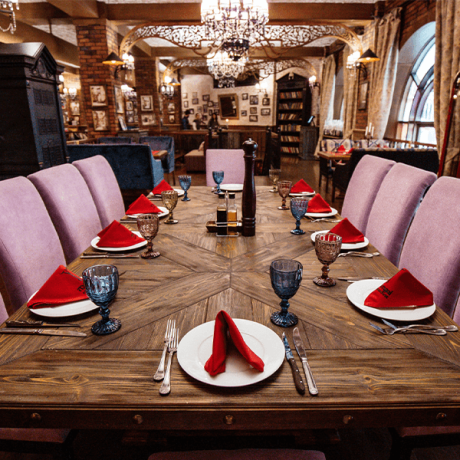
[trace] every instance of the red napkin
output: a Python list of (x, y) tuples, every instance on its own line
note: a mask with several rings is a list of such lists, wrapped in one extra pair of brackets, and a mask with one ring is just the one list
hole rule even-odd
[(69, 271), (61, 264), (34, 296), (28, 301), (27, 306), (32, 309), (53, 306), (57, 306), (69, 303), (88, 299), (84, 284), (81, 278)]
[(302, 179), (296, 183), (291, 189), (291, 193), (301, 193), (305, 192), (312, 193), (315, 191)]
[(347, 152), (347, 151), (343, 144), (342, 145), (341, 144), (337, 150), (338, 153), (342, 153), (343, 154)]
[(398, 273), (370, 294), (365, 299), (364, 305), (376, 308), (384, 308), (388, 309), (403, 308), (414, 308), (433, 305), (434, 301), (432, 292), (416, 279), (408, 270), (403, 268)]
[(118, 221), (114, 220), (112, 223), (100, 232), (99, 231), (98, 235), (100, 239), (96, 246), (101, 247), (111, 247), (115, 248), (122, 247), (129, 247), (142, 242), (145, 241), (144, 239), (139, 237), (128, 229), (119, 223)]
[(325, 213), (333, 211), (326, 201), (322, 198), (320, 194), (316, 194), (309, 202), (308, 204), (307, 211), (309, 213)]
[(333, 233), (338, 235), (342, 237), (342, 243), (353, 243), (364, 242), (364, 235), (346, 218), (345, 218), (330, 230), (329, 233)]
[(152, 154), (152, 156), (153, 156), (159, 152), (161, 151), (159, 150), (151, 150)]
[(264, 368), (264, 363), (247, 345), (230, 315), (224, 311), (220, 311), (216, 316), (213, 343), (213, 351), (211, 356), (205, 364), (205, 369), (212, 377), (225, 371), (226, 367), (225, 363), (226, 353), (227, 330), (229, 330), (230, 336), (235, 346), (248, 363), (258, 371), (263, 372)]
[(142, 195), (131, 204), (126, 212), (127, 215), (144, 214), (156, 213), (161, 213), (161, 210), (153, 203), (149, 200), (143, 195)]
[(174, 190), (164, 179), (152, 190), (152, 194), (156, 195), (160, 195), (162, 191), (170, 190)]

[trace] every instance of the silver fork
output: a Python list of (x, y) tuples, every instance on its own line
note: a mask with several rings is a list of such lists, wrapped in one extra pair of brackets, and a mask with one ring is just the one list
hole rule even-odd
[(383, 329), (377, 325), (374, 324), (370, 322), (369, 324), (374, 328), (380, 332), (386, 335), (392, 335), (398, 332), (402, 332), (421, 333), (432, 335), (442, 336), (447, 334), (446, 330), (442, 329), (429, 330), (421, 329), (409, 329), (405, 328), (387, 329)]
[(165, 376), (159, 391), (160, 395), (166, 395), (170, 393), (171, 389), (170, 383), (171, 367), (172, 359), (173, 355), (177, 350), (178, 343), (179, 329), (173, 329), (170, 341), (168, 346), (168, 350), (169, 354), (167, 367)]
[(154, 376), (154, 381), (159, 381), (163, 380), (165, 373), (165, 361), (166, 355), (172, 332), (175, 327), (175, 320), (168, 319), (164, 340), (164, 346), (163, 351), (159, 365), (157, 370)]
[(310, 220), (310, 223), (323, 222), (333, 223), (337, 223), (341, 221), (339, 220), (337, 220), (325, 218), (320, 218), (316, 219)]
[(398, 329), (398, 331), (403, 331), (408, 330), (408, 331), (416, 329), (431, 330), (437, 330), (442, 329), (446, 331), (447, 332), (456, 332), (458, 331), (458, 327), (454, 325), (436, 326), (427, 325), (421, 324), (415, 324), (404, 326), (398, 327), (388, 321), (384, 319), (382, 319), (382, 321), (393, 329)]
[(348, 252), (340, 253), (338, 257), (348, 257), (346, 256), (355, 257), (359, 257), (370, 258), (375, 257), (380, 255), (380, 253), (378, 252), (370, 253), (366, 253), (354, 251), (350, 251)]

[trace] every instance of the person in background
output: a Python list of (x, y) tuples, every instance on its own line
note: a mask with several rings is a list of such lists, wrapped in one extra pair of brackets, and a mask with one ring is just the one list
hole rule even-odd
[(185, 130), (189, 130), (192, 129), (188, 119), (190, 115), (190, 110), (186, 110), (184, 114), (184, 116), (181, 121), (181, 129)]
[(201, 114), (200, 113), (196, 113), (193, 122), (195, 131), (196, 130), (200, 130), (202, 126)]
[(216, 130), (219, 128), (219, 124), (217, 114), (215, 113), (214, 112), (211, 116), (211, 117), (208, 124), (208, 128), (210, 128), (214, 130)]

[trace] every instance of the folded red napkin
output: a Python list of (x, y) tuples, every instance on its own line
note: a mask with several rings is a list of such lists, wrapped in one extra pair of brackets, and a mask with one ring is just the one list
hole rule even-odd
[(376, 308), (385, 308), (389, 309), (402, 308), (414, 308), (433, 305), (433, 296), (432, 292), (416, 279), (408, 270), (403, 268), (399, 272), (370, 294), (365, 299), (364, 305)]
[(309, 202), (308, 204), (307, 211), (309, 213), (325, 213), (333, 211), (326, 201), (322, 198), (320, 194), (316, 194)]
[(159, 152), (161, 151), (159, 150), (151, 150), (152, 154), (152, 156), (153, 156)]
[(312, 193), (315, 191), (302, 179), (301, 178), (291, 189), (291, 193), (301, 193), (305, 192)]
[(161, 194), (162, 191), (170, 190), (174, 190), (164, 179), (152, 190), (152, 194), (157, 195)]
[(338, 235), (342, 237), (342, 243), (353, 243), (364, 242), (364, 235), (346, 218), (345, 218), (330, 230), (329, 233), (333, 233)]
[(155, 213), (153, 214), (161, 213), (161, 210), (153, 203), (143, 195), (142, 195), (131, 204), (126, 212), (127, 215), (144, 214), (148, 214)]
[(229, 331), (231, 339), (238, 350), (248, 363), (258, 371), (263, 372), (264, 368), (264, 363), (246, 344), (241, 334), (230, 315), (224, 311), (220, 311), (216, 317), (215, 323), (212, 354), (205, 365), (205, 369), (212, 377), (225, 371), (226, 367), (225, 361), (227, 348), (226, 344), (227, 338), (227, 330)]
[(111, 247), (115, 248), (122, 247), (129, 247), (142, 242), (145, 241), (144, 239), (139, 237), (128, 229), (119, 223), (118, 221), (114, 220), (112, 223), (100, 232), (99, 231), (98, 235), (100, 239), (96, 246), (101, 247)]
[(81, 278), (66, 269), (64, 266), (60, 265), (34, 296), (28, 301), (27, 306), (32, 309), (53, 306), (57, 306), (82, 300), (88, 299), (84, 284)]
[(342, 145), (341, 144), (337, 150), (338, 153), (342, 153), (342, 154), (347, 152), (347, 151), (343, 144)]

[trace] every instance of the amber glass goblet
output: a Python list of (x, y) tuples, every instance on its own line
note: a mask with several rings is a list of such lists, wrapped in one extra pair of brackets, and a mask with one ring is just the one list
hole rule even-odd
[(323, 287), (330, 287), (336, 285), (336, 281), (329, 277), (329, 265), (333, 263), (337, 258), (340, 252), (342, 244), (342, 237), (332, 233), (318, 233), (315, 238), (315, 250), (318, 260), (323, 264), (322, 271), (322, 276), (314, 278), (313, 281), (316, 285)]
[(157, 251), (153, 251), (153, 240), (156, 236), (158, 232), (159, 226), (159, 219), (157, 214), (139, 214), (137, 217), (137, 225), (138, 229), (142, 236), (147, 242), (147, 250), (143, 253), (141, 255), (142, 258), (149, 259), (160, 257), (160, 253)]
[(290, 210), (290, 207), (286, 205), (286, 199), (290, 192), (292, 186), (292, 182), (290, 181), (279, 181), (278, 184), (278, 190), (279, 194), (282, 198), (282, 205), (277, 209), (284, 210)]
[(277, 184), (279, 180), (281, 171), (280, 169), (270, 169), (269, 172), (269, 177), (273, 184), (273, 189), (269, 191), (273, 193), (279, 192), (278, 191), (278, 189)]
[(173, 215), (173, 211), (177, 204), (178, 200), (178, 195), (177, 191), (173, 190), (162, 191), (161, 195), (164, 206), (168, 209), (169, 213), (170, 213), (167, 219), (164, 223), (165, 224), (177, 224), (179, 220), (174, 220)]

